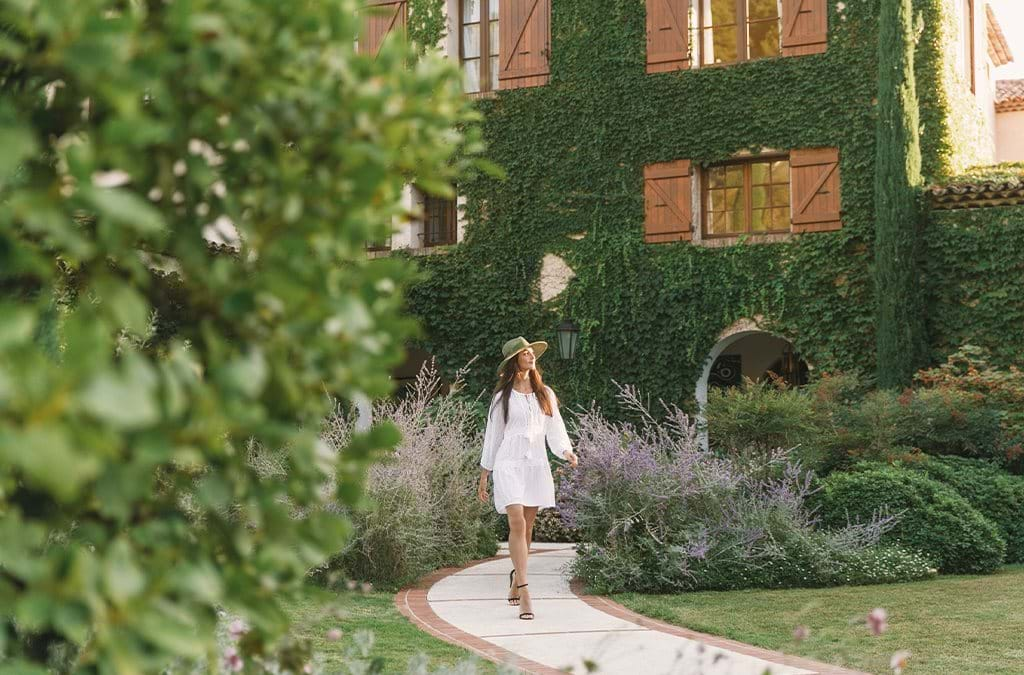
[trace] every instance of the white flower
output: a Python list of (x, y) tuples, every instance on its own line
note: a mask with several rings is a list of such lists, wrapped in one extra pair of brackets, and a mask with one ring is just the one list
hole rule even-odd
[(895, 675), (900, 675), (906, 666), (907, 660), (911, 657), (911, 652), (907, 650), (902, 650), (893, 654), (890, 660), (890, 668), (894, 671)]
[(172, 202), (175, 204), (182, 204), (185, 200), (184, 194), (180, 191), (175, 191), (172, 195)]
[(210, 209), (209, 205), (204, 202), (203, 203), (199, 203), (196, 207), (195, 211), (198, 216), (204, 217), (208, 214)]
[(187, 166), (184, 160), (178, 159), (174, 164), (172, 169), (175, 176), (180, 177), (185, 175), (187, 171)]
[(147, 195), (150, 200), (156, 202), (161, 200), (163, 195), (162, 191), (159, 187), (153, 186), (155, 187), (151, 188)]
[(237, 139), (232, 145), (232, 149), (236, 152), (247, 152), (250, 148), (248, 142), (244, 139)]
[(92, 182), (95, 187), (104, 188), (112, 188), (121, 186), (130, 182), (131, 178), (127, 173), (121, 170), (113, 170), (109, 171), (92, 173)]
[(226, 187), (223, 181), (218, 180), (211, 185), (210, 188), (214, 195), (219, 198), (223, 198), (226, 194)]

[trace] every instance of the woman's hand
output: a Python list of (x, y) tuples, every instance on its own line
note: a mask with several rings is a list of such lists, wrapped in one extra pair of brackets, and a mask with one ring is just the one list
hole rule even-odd
[(570, 464), (574, 468), (578, 466), (578, 458), (572, 450), (567, 450), (565, 454), (565, 458)]
[(481, 474), (478, 484), (478, 498), (481, 502), (486, 503), (489, 501), (487, 486), (487, 474)]

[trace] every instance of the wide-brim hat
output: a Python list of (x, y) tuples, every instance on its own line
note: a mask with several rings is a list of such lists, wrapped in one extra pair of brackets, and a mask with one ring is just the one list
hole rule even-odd
[(496, 370), (499, 374), (509, 360), (515, 357), (522, 351), (528, 348), (533, 347), (535, 358), (539, 358), (546, 350), (548, 346), (547, 342), (543, 341), (528, 342), (524, 337), (519, 336), (506, 342), (502, 347), (502, 352), (505, 357)]

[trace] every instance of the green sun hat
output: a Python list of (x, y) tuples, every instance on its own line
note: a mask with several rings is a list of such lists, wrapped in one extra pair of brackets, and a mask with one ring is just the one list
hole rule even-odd
[(508, 361), (516, 356), (522, 351), (528, 348), (533, 347), (535, 358), (539, 358), (546, 350), (548, 346), (547, 342), (543, 341), (528, 342), (524, 337), (520, 336), (507, 341), (502, 348), (502, 352), (505, 358), (499, 365), (496, 372), (500, 374), (502, 369)]

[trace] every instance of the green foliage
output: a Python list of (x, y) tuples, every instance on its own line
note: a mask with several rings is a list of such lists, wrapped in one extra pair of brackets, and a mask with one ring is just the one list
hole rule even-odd
[(1009, 475), (997, 465), (987, 461), (956, 457), (939, 457), (911, 465), (933, 478), (952, 487), (973, 506), (998, 527), (1007, 544), (1007, 563), (1024, 562), (1024, 477)]
[[(0, 7), (4, 36), (0, 49), (0, 134), (5, 148), (0, 165), (0, 424), (0, 645), (5, 669), (24, 672), (64, 653), (76, 672), (159, 672), (173, 656), (210, 657), (217, 606), (239, 612), (254, 625), (249, 646), (259, 650), (286, 627), (276, 595), (296, 586), (346, 539), (352, 527), (344, 517), (317, 507), (330, 496), (345, 504), (357, 502), (366, 465), (399, 441), (395, 425), (383, 424), (351, 438), (341, 462), (316, 435), (329, 398), (389, 394), (388, 368), (402, 361), (401, 341), (415, 329), (402, 312), (401, 288), (415, 271), (400, 261), (365, 261), (363, 241), (386, 233), (406, 180), (449, 181), (462, 173), (480, 144), (455, 66), (433, 56), (404, 69), (409, 50), (396, 40), (375, 59), (354, 55), (355, 3), (271, 3), (252, 0), (130, 3), (101, 0), (24, 1)], [(161, 287), (150, 265), (177, 267), (189, 323), (153, 343), (152, 296)], [(239, 256), (209, 256), (202, 232), (219, 218), (230, 219), (241, 237)], [(284, 451), (288, 472), (261, 477), (246, 461), (246, 440)]]
[(879, 23), (878, 50), (878, 111), (875, 172), (875, 287), (877, 311), (876, 342), (876, 374), (879, 387), (894, 388), (908, 385), (915, 370), (922, 365), (925, 350), (918, 245), (919, 213), (915, 190), (921, 184), (921, 154), (919, 136), (919, 113), (914, 71), (914, 50), (911, 0), (882, 2)]
[(927, 302), (930, 309), (927, 320), (932, 346), (932, 359), (939, 363), (964, 344), (987, 348), (992, 366), (1007, 366), (1020, 363), (1024, 320), (1024, 306), (1018, 289), (1024, 286), (1024, 267), (1019, 263), (1024, 257), (1024, 206), (933, 211), (924, 241), (924, 273), (929, 280)]
[(918, 472), (901, 468), (881, 466), (852, 472), (833, 473), (821, 482), (821, 489), (814, 498), (821, 511), (822, 524), (827, 527), (841, 527), (852, 521), (866, 521), (879, 512), (902, 513), (898, 525), (883, 536), (883, 541), (900, 544), (917, 550), (933, 561), (942, 573), (991, 573), (1004, 562), (1006, 543), (998, 528), (954, 490)]
[[(830, 40), (826, 54), (766, 59), (725, 67), (650, 75), (645, 72), (645, 5), (635, 0), (561, 0), (552, 6), (551, 82), (541, 87), (501, 92), (476, 104), (484, 115), (489, 158), (508, 170), (507, 181), (481, 177), (458, 185), (466, 199), (466, 240), (442, 254), (414, 258), (426, 275), (409, 292), (409, 306), (427, 330), (417, 345), (436, 355), (447, 373), (477, 356), (496, 364), (502, 341), (519, 334), (554, 341), (554, 328), (568, 311), (582, 328), (579, 353), (571, 363), (547, 356), (539, 362), (568, 405), (596, 400), (609, 415), (623, 415), (608, 380), (636, 383), (656, 399), (685, 404), (719, 333), (739, 319), (760, 316), (762, 326), (792, 340), (798, 351), (821, 371), (872, 372), (875, 341), (873, 242), (878, 0), (829, 6)], [(710, 163), (749, 148), (792, 148), (839, 146), (844, 228), (839, 232), (806, 234), (781, 243), (706, 248), (688, 242), (649, 246), (642, 242), (643, 203), (642, 168), (647, 163), (681, 158)], [(923, 100), (922, 120), (928, 130), (922, 152), (931, 166), (946, 168), (958, 150), (947, 121), (949, 91), (939, 78), (952, 56), (947, 42), (935, 42), (928, 31), (918, 46), (917, 77)], [(564, 294), (542, 303), (537, 287), (542, 259), (546, 253), (562, 256), (576, 273)], [(926, 26), (949, 20), (943, 0), (917, 0)], [(491, 369), (482, 367), (467, 378), (472, 391), (490, 390)], [(991, 333), (991, 341), (1006, 340), (1006, 333)]]
[(444, 12), (445, 0), (410, 0), (409, 5), (407, 29), (409, 40), (416, 45), (417, 51), (421, 54), (426, 53), (428, 47), (432, 47), (445, 37), (446, 16)]

